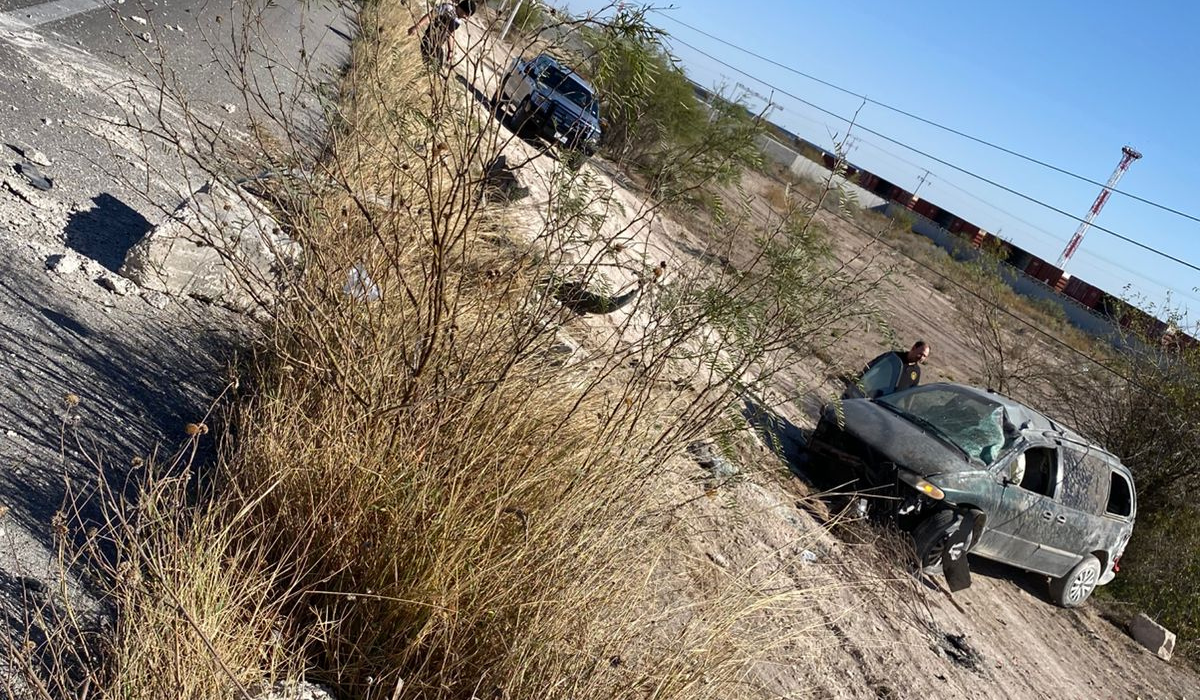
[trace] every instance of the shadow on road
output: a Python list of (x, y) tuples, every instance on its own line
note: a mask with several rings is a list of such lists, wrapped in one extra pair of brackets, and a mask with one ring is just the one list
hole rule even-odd
[(93, 206), (87, 210), (72, 213), (65, 229), (67, 246), (87, 257), (95, 260), (111, 271), (117, 271), (123, 262), (127, 251), (153, 228), (152, 224), (138, 212), (113, 195), (102, 193), (92, 198)]
[(972, 555), (969, 560), (972, 575), (1004, 581), (1017, 586), (1033, 597), (1048, 604), (1052, 604), (1049, 598), (1046, 577)]
[[(56, 549), (55, 522), (65, 513), (72, 538), (81, 537), (86, 528), (103, 520), (102, 491), (131, 498), (146, 472), (131, 468), (134, 459), (165, 461), (186, 445), (185, 423), (202, 421), (211, 400), (220, 393), (224, 380), (220, 372), (241, 342), (236, 332), (217, 331), (219, 318), (181, 306), (152, 316), (149, 306), (123, 305), (105, 309), (93, 301), (68, 298), (49, 286), (53, 277), (0, 256), (0, 372), (5, 378), (0, 388), (0, 502), (7, 510), (4, 523), (13, 551), (4, 551), (0, 569), (23, 587), (36, 579), (53, 583), (53, 568), (45, 570)], [(211, 464), (212, 440), (201, 441), (193, 475)], [(10, 602), (4, 579), (0, 577), (0, 615)]]

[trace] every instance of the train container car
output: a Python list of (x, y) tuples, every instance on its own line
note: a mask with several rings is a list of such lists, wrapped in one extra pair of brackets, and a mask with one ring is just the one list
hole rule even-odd
[(1032, 260), (1037, 259), (1031, 253), (1015, 245), (1008, 244), (1009, 251), (1006, 260), (1011, 266), (1025, 273), (1029, 265)]
[(1056, 286), (1062, 278), (1062, 270), (1034, 256), (1025, 269), (1025, 272), (1032, 277), (1052, 287)]
[(927, 200), (916, 198), (911, 202), (910, 208), (915, 212), (933, 221), (941, 212), (941, 209)]
[(935, 223), (948, 230), (953, 226), (955, 221), (960, 220), (960, 217), (947, 210), (941, 209), (936, 216), (931, 217)]
[(1073, 276), (1066, 284), (1063, 290), (1065, 294), (1086, 307), (1093, 309), (1097, 308), (1102, 291), (1081, 279)]

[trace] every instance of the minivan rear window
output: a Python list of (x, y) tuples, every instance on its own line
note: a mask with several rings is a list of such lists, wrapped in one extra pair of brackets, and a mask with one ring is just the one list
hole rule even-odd
[(1116, 472), (1112, 472), (1110, 493), (1106, 507), (1106, 513), (1122, 517), (1129, 517), (1132, 513), (1132, 492), (1128, 480), (1122, 475)]
[(1110, 486), (1108, 476), (1112, 471), (1105, 462), (1093, 453), (1080, 450), (1073, 447), (1067, 447), (1063, 452), (1063, 474), (1060, 500), (1064, 505), (1086, 513), (1099, 514), (1107, 499)]

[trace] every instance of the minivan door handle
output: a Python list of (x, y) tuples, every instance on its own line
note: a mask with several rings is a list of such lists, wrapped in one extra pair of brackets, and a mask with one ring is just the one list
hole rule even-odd
[(1054, 518), (1054, 514), (1048, 510), (1044, 510), (1041, 515), (1042, 519), (1049, 521)]

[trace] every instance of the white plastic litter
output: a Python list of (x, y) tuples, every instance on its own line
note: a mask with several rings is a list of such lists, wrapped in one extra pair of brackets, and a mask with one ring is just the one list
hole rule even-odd
[(362, 263), (356, 263), (348, 272), (348, 280), (344, 288), (345, 293), (355, 300), (367, 302), (378, 300), (382, 294), (377, 285), (370, 277)]

